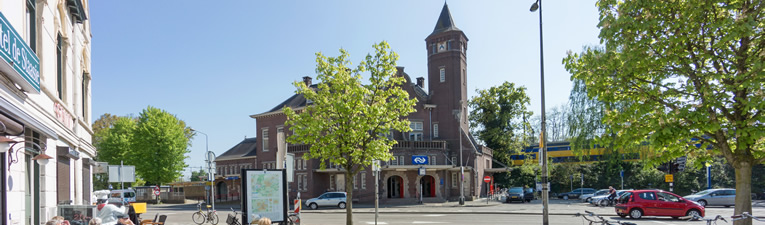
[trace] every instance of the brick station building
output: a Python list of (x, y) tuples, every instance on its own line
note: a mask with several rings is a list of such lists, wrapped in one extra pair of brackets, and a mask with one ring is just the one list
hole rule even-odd
[[(319, 159), (303, 160), (302, 156), (310, 150), (308, 145), (287, 145), (287, 153), (294, 154), (294, 181), (289, 184), (289, 196), (294, 199), (299, 191), (303, 199), (316, 197), (327, 191), (353, 191), (354, 202), (374, 202), (374, 179), (378, 179), (381, 203), (416, 203), (421, 192), (424, 202), (435, 202), (456, 201), (460, 198), (460, 160), (464, 167), (464, 195), (466, 200), (472, 200), (487, 193), (483, 181), (483, 176), (505, 171), (506, 168), (492, 168), (492, 150), (478, 144), (469, 133), (469, 123), (467, 117), (467, 36), (456, 26), (445, 3), (432, 33), (427, 36), (425, 45), (428, 53), (427, 91), (425, 85), (425, 78), (418, 76), (414, 82), (401, 66), (397, 68), (397, 75), (407, 79), (402, 88), (413, 98), (417, 98), (416, 111), (408, 116), (412, 132), (392, 132), (391, 137), (399, 142), (391, 149), (395, 159), (382, 163), (380, 177), (374, 177), (370, 168), (354, 176), (354, 190), (345, 190), (344, 169), (328, 163), (328, 169), (319, 169)], [(252, 158), (216, 160), (218, 170), (234, 167), (277, 169), (278, 146), (285, 146), (284, 141), (276, 138), (289, 131), (284, 125), (287, 117), (282, 113), (283, 107), (290, 107), (295, 110), (311, 106), (301, 94), (295, 94), (268, 111), (250, 116), (256, 120), (258, 135), (253, 142), (258, 143), (248, 153), (239, 152), (235, 155), (256, 155)], [(414, 158), (427, 158), (427, 164), (414, 164)], [(221, 189), (221, 183), (234, 184), (231, 180), (225, 181), (219, 177), (216, 188)], [(303, 80), (307, 86), (317, 87), (307, 75)], [(426, 174), (420, 176), (422, 168)], [(222, 156), (233, 155), (226, 152)], [(229, 176), (228, 171), (222, 176)]]

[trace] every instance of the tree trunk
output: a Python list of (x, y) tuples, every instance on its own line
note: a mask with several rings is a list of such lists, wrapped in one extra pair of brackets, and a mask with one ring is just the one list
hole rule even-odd
[(353, 225), (352, 207), (353, 193), (353, 181), (354, 183), (353, 175), (350, 171), (346, 171), (345, 178), (345, 190), (347, 194), (346, 203), (346, 225)]
[[(741, 214), (744, 212), (752, 212), (751, 193), (752, 163), (746, 160), (741, 160), (734, 163), (736, 182), (736, 188), (735, 205), (734, 214), (737, 215)], [(749, 219), (734, 221), (734, 225), (752, 225), (752, 218), (747, 218)]]

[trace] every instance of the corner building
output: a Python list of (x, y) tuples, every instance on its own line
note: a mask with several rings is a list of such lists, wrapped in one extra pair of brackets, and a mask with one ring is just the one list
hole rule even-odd
[(88, 17), (88, 0), (62, 0), (56, 1), (34, 0), (0, 0), (0, 170), (2, 186), (0, 193), (0, 224), (43, 224), (52, 217), (58, 215), (62, 205), (92, 205), (92, 173), (96, 152), (91, 143), (92, 131), (91, 124), (91, 32)]
[[(353, 191), (354, 201), (367, 203), (374, 202), (374, 179), (378, 179), (381, 203), (417, 203), (421, 193), (423, 202), (435, 202), (458, 201), (460, 196), (460, 165), (464, 165), (464, 196), (467, 201), (487, 194), (482, 177), (505, 169), (492, 169), (492, 150), (478, 144), (469, 133), (469, 126), (467, 116), (467, 48), (468, 38), (454, 23), (447, 5), (445, 4), (432, 33), (425, 39), (428, 56), (428, 86), (425, 90), (425, 78), (419, 76), (414, 82), (402, 67), (398, 67), (397, 75), (407, 79), (402, 88), (413, 98), (417, 98), (416, 112), (410, 114), (407, 118), (411, 123), (412, 132), (393, 132), (390, 137), (399, 142), (391, 149), (394, 159), (382, 163), (380, 177), (374, 177), (371, 170), (362, 171), (355, 177), (353, 190), (345, 190), (343, 169), (331, 164), (324, 170), (319, 169), (319, 159), (303, 160), (301, 156), (310, 150), (308, 145), (289, 145), (286, 152), (295, 155), (295, 173), (294, 182), (289, 183), (290, 198), (295, 198), (298, 191), (303, 199), (315, 197), (327, 191)], [(288, 127), (283, 127), (287, 117), (280, 111), (284, 107), (290, 107), (296, 110), (311, 106), (302, 95), (294, 95), (269, 111), (250, 116), (255, 119), (259, 133), (257, 137), (257, 168), (277, 169), (277, 146), (286, 146), (276, 140), (280, 133), (289, 132)], [(307, 86), (317, 87), (312, 81), (312, 77), (302, 77)], [(414, 158), (426, 158), (427, 163), (421, 164), (424, 160), (415, 161)]]

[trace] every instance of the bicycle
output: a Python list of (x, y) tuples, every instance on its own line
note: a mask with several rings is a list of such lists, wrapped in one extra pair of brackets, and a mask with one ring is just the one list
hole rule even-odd
[[(610, 221), (598, 215), (593, 212), (588, 211), (584, 211), (588, 214), (582, 214), (578, 213), (574, 214), (574, 217), (581, 217), (585, 220), (589, 221), (590, 225), (594, 224), (609, 225), (637, 225), (637, 224), (630, 222), (623, 222), (618, 220), (612, 221)], [(592, 217), (598, 218), (598, 220), (594, 220), (587, 217), (587, 216)]]
[(733, 222), (734, 221), (740, 220), (744, 219), (751, 218), (754, 220), (760, 221), (761, 222), (765, 222), (765, 217), (754, 216), (752, 215), (748, 212), (743, 212), (742, 214), (736, 215), (731, 216)]
[(207, 209), (206, 213), (202, 211), (201, 207), (202, 203), (201, 202), (197, 204), (198, 211), (193, 214), (192, 215), (192, 219), (194, 223), (198, 224), (202, 224), (206, 222), (208, 222), (211, 224), (215, 225), (218, 223), (219, 219), (215, 210), (212, 210), (210, 205), (206, 205)]
[(226, 222), (229, 225), (242, 225), (239, 221), (238, 215), (241, 213), (239, 211), (235, 211), (232, 207), (231, 210), (235, 213), (234, 215), (228, 214)]
[(292, 225), (300, 225), (300, 218), (298, 214), (293, 212), (290, 212), (288, 213), (287, 224)]
[(717, 224), (717, 220), (721, 220), (727, 223), (727, 220), (723, 217), (719, 215), (712, 219), (705, 218), (698, 215), (688, 215), (690, 216), (678, 217), (681, 219), (690, 220), (694, 221), (701, 220), (706, 221), (706, 224), (708, 225)]

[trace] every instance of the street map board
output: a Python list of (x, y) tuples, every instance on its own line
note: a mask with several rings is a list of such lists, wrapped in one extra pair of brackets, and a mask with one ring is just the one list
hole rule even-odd
[(274, 223), (286, 221), (287, 215), (288, 204), (286, 188), (286, 170), (282, 169), (243, 169), (242, 180), (243, 206), (242, 221), (246, 221), (247, 224), (262, 217), (267, 217)]

